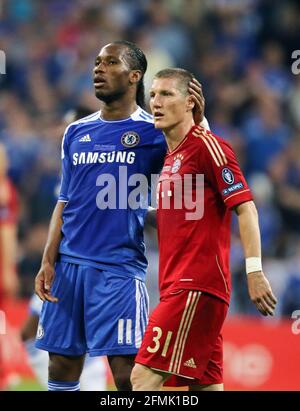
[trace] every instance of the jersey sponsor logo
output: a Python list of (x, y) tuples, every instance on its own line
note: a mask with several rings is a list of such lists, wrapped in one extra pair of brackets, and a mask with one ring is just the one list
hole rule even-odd
[(223, 168), (222, 173), (222, 177), (225, 182), (230, 185), (234, 183), (234, 176), (232, 172), (229, 168)]
[(72, 159), (73, 161), (73, 165), (76, 166), (82, 164), (86, 164), (107, 163), (105, 162), (112, 163), (121, 163), (134, 164), (136, 152), (118, 151), (113, 151), (111, 152), (77, 152), (73, 153)]
[(244, 186), (242, 182), (241, 182), (234, 184), (234, 185), (227, 188), (222, 191), (222, 194), (225, 196), (231, 194), (231, 193), (241, 189), (245, 187)]
[(87, 134), (85, 135), (79, 139), (79, 142), (91, 142), (91, 138), (89, 134)]
[(116, 145), (108, 144), (95, 144), (93, 150), (94, 151), (114, 151), (116, 149)]
[(134, 147), (140, 142), (140, 138), (138, 134), (137, 133), (133, 131), (129, 131), (129, 132), (124, 133), (121, 138), (121, 142), (123, 146), (128, 147)]
[(182, 163), (182, 161), (184, 157), (182, 154), (177, 154), (174, 158), (174, 160), (171, 171), (173, 174), (178, 172), (181, 167)]
[(42, 325), (40, 323), (38, 326), (36, 338), (38, 339), (42, 339), (44, 336), (44, 330)]
[(183, 365), (187, 367), (193, 368), (197, 368), (197, 367), (193, 358), (192, 358), (188, 360), (183, 364)]

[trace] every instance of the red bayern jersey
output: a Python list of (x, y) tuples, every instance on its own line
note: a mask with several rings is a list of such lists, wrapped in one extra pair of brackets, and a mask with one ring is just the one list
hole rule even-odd
[(161, 296), (167, 292), (179, 289), (189, 289), (200, 290), (216, 296), (229, 303), (231, 286), (229, 265), (230, 243), (231, 209), (244, 202), (252, 200), (252, 196), (232, 149), (228, 142), (199, 126), (194, 126), (181, 143), (175, 150), (167, 154), (162, 172), (159, 181), (157, 191), (158, 204), (157, 217), (159, 248), (159, 283)]

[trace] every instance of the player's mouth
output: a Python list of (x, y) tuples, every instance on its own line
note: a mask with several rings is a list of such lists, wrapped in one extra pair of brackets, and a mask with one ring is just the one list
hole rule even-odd
[(154, 119), (157, 120), (161, 120), (159, 119), (163, 118), (164, 114), (160, 112), (154, 112)]
[(106, 80), (104, 78), (100, 77), (96, 77), (95, 79), (94, 77), (94, 86), (95, 88), (99, 88), (103, 87), (104, 84), (106, 84)]

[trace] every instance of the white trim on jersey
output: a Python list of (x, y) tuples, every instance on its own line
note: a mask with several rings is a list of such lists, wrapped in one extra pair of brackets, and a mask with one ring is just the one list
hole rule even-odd
[(138, 349), (141, 346), (142, 336), (140, 319), (141, 315), (141, 296), (139, 286), (139, 282), (136, 278), (135, 280), (136, 290), (136, 311), (135, 330), (135, 345)]
[(139, 280), (135, 279), (136, 291), (136, 309), (135, 332), (135, 347), (140, 348), (143, 336), (148, 322), (149, 310), (149, 298), (145, 284)]
[(70, 126), (82, 123), (84, 123), (97, 120), (100, 119), (100, 110), (89, 115), (79, 119), (69, 124), (67, 128), (71, 127)]
[(154, 123), (153, 116), (144, 110), (140, 107), (138, 107), (138, 111), (137, 109), (131, 116), (131, 119), (134, 121), (142, 121), (147, 122), (152, 124)]
[(124, 319), (119, 319), (118, 322), (118, 344), (122, 344), (124, 343), (123, 339), (124, 333)]
[[(146, 311), (146, 302), (144, 298), (141, 300), (145, 303), (143, 305), (142, 303), (141, 316), (141, 324), (142, 334), (144, 334), (146, 328), (147, 322), (148, 317)], [(143, 297), (145, 297), (145, 295), (147, 295), (144, 291), (143, 293), (142, 287), (145, 285), (140, 282), (139, 286), (140, 288), (140, 292)]]
[(77, 124), (84, 123), (97, 120), (100, 120), (100, 111), (98, 111), (96, 112), (91, 114), (75, 121), (71, 123), (66, 127), (62, 140), (62, 144), (61, 159), (65, 158), (64, 157), (64, 151), (63, 147), (65, 138), (68, 132), (70, 127)]
[(132, 319), (127, 319), (126, 322), (126, 344), (132, 344)]

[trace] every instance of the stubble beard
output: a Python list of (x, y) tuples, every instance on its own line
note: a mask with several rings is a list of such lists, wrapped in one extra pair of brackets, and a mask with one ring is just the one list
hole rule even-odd
[(127, 92), (123, 90), (121, 91), (117, 91), (113, 93), (107, 94), (104, 93), (99, 90), (95, 90), (95, 94), (96, 98), (105, 103), (108, 104), (112, 103), (112, 102), (120, 100), (122, 96)]

